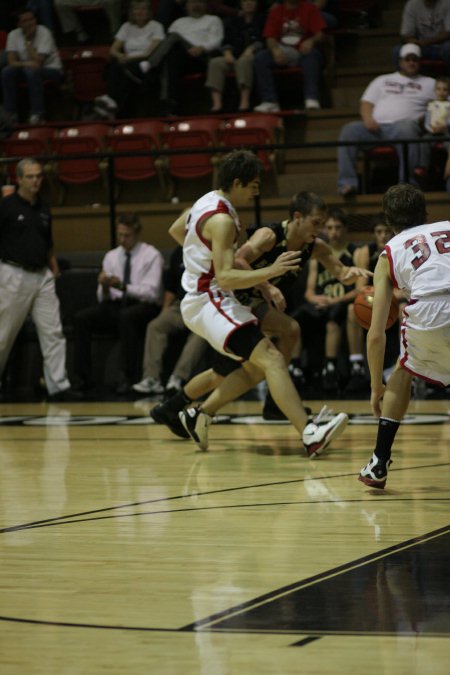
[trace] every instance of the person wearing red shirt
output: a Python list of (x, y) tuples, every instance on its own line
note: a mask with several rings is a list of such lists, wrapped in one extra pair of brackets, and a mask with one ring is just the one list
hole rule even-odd
[(300, 66), (303, 70), (305, 109), (320, 109), (319, 94), (319, 83), (323, 57), (316, 45), (323, 40), (323, 31), (326, 25), (319, 11), (315, 5), (305, 0), (284, 0), (284, 4), (277, 4), (272, 6), (267, 19), (263, 35), (266, 39), (266, 48), (256, 53), (254, 61), (256, 80), (259, 93), (262, 102), (254, 110), (258, 112), (276, 112), (280, 110), (272, 68), (276, 66)]

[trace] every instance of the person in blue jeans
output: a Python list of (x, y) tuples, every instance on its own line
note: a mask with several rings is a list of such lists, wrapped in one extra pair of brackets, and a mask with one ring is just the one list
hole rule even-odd
[(39, 24), (44, 26), (54, 33), (55, 31), (55, 24), (53, 6), (53, 0), (27, 0), (26, 8), (34, 13), (38, 20)]
[(49, 29), (42, 25), (38, 25), (35, 15), (30, 10), (23, 10), (18, 17), (18, 27), (8, 34), (6, 46), (7, 64), (1, 71), (4, 109), (8, 112), (12, 121), (17, 122), (17, 85), (21, 82), (27, 83), (30, 103), (29, 123), (35, 124), (44, 120), (44, 82), (49, 81), (60, 83), (63, 78), (63, 72), (61, 60), (58, 53), (53, 36)]
[(257, 87), (261, 103), (253, 110), (265, 113), (276, 112), (280, 110), (273, 72), (273, 67), (285, 67), (300, 66), (303, 71), (303, 88), (305, 108), (311, 110), (320, 108), (319, 82), (323, 61), (323, 56), (318, 46), (322, 41), (326, 24), (315, 4), (298, 0), (284, 0), (284, 4), (274, 4), (269, 12), (263, 33), (267, 47), (255, 54), (254, 64)]
[[(421, 137), (423, 132), (420, 123), (426, 112), (428, 102), (434, 98), (434, 79), (419, 74), (421, 53), (420, 46), (411, 43), (403, 46), (400, 52), (400, 67), (398, 71), (377, 77), (368, 86), (361, 97), (360, 106), (361, 121), (351, 122), (343, 126), (338, 140), (347, 143), (351, 141), (358, 142), (365, 142), (367, 147), (378, 141), (390, 141), (417, 139)], [(347, 197), (358, 192), (358, 179), (356, 166), (358, 153), (362, 146), (342, 144), (338, 148), (338, 192), (342, 197)], [(408, 148), (408, 158), (405, 164), (402, 144), (396, 146), (399, 162), (399, 181), (415, 183), (414, 170), (419, 167), (428, 166), (430, 150), (430, 142), (422, 143), (409, 143)]]

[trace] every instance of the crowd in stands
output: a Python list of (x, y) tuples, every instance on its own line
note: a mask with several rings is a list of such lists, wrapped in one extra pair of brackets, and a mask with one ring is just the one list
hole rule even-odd
[[(66, 76), (61, 52), (68, 47), (95, 43), (95, 37), (88, 35), (79, 9), (89, 7), (103, 10), (110, 39), (109, 59), (104, 68), (105, 93), (97, 97), (89, 114), (92, 118), (106, 120), (157, 115), (167, 118), (181, 113), (186, 93), (185, 76), (201, 74), (211, 97), (211, 108), (202, 113), (221, 113), (225, 109), (224, 92), (231, 73), (239, 95), (234, 112), (279, 113), (281, 108), (276, 71), (297, 67), (301, 68), (303, 85), (296, 104), (310, 112), (322, 107), (321, 83), (327, 52), (326, 46), (340, 18), (339, 0), (228, 0), (221, 2), (202, 0), (129, 0), (26, 0), (14, 3), (4, 0), (0, 16), (0, 30), (8, 31), (1, 59), (2, 105), (12, 124), (24, 120), (17, 103), (18, 88), (27, 90), (29, 102), (27, 120), (30, 125), (42, 123), (46, 117), (44, 92), (47, 87), (59, 87)], [(450, 7), (446, 0), (408, 0), (404, 8), (399, 32), (400, 42), (392, 51), (397, 70), (375, 78), (363, 92), (360, 101), (360, 120), (344, 125), (338, 138), (343, 144), (338, 147), (338, 193), (347, 198), (361, 190), (355, 167), (363, 143), (425, 138), (425, 143), (408, 143), (408, 162), (402, 144), (395, 145), (399, 161), (399, 178), (426, 189), (431, 147), (448, 134), (450, 121), (448, 83), (450, 68)], [(444, 72), (438, 81), (420, 72), (423, 59), (441, 62)], [(450, 195), (450, 158), (443, 173)]]

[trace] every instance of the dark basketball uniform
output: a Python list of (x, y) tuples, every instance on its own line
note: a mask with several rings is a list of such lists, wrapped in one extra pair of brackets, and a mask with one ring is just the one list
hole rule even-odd
[[(258, 269), (269, 266), (283, 253), (287, 251), (287, 228), (289, 220), (261, 226), (271, 229), (274, 233), (276, 238), (274, 246), (270, 251), (265, 252), (251, 264), (252, 269)], [(278, 287), (286, 299), (312, 254), (315, 241), (304, 245), (300, 253), (301, 263), (298, 270), (288, 272), (284, 275), (271, 279), (270, 283)], [(242, 304), (250, 306), (261, 321), (267, 309), (267, 304), (260, 291), (256, 288), (236, 290), (235, 295)], [(228, 358), (216, 353), (213, 362), (213, 368), (218, 374), (225, 375), (240, 366)], [(256, 227), (249, 227), (246, 232), (248, 240), (260, 228)]]
[[(328, 321), (333, 321), (340, 325), (345, 322), (347, 314), (347, 307), (350, 301), (342, 301), (323, 309), (318, 309), (310, 303), (304, 303), (296, 314), (297, 319), (301, 325), (303, 319), (312, 318), (325, 325)], [(315, 289), (316, 295), (325, 295), (331, 298), (337, 298), (342, 297), (349, 291), (355, 288), (355, 286), (346, 286), (341, 282), (330, 274), (326, 268), (320, 263), (318, 263), (317, 278)], [(356, 249), (354, 244), (349, 243), (346, 248), (338, 258), (345, 266), (353, 266), (353, 254)]]

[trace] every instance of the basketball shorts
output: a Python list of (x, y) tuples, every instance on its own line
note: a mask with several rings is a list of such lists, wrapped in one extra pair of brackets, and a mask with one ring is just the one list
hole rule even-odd
[(206, 340), (217, 351), (229, 357), (242, 361), (243, 357), (229, 351), (227, 347), (229, 339), (235, 331), (247, 325), (258, 325), (258, 321), (250, 309), (240, 304), (232, 294), (222, 293), (210, 294), (206, 293), (198, 294), (186, 294), (181, 303), (181, 310), (184, 322), (190, 330)]
[(450, 385), (450, 303), (444, 299), (431, 300), (421, 301), (408, 306), (405, 311), (406, 316), (402, 323), (401, 330), (400, 363), (406, 370), (432, 383), (446, 386)]

